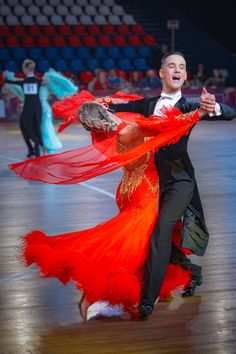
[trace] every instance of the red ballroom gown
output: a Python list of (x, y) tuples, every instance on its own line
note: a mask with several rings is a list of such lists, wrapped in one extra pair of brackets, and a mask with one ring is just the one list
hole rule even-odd
[[(106, 301), (113, 305), (122, 304), (126, 310), (139, 302), (143, 275), (144, 263), (148, 253), (151, 233), (157, 217), (159, 190), (158, 177), (156, 167), (154, 163), (154, 147), (173, 140), (172, 135), (179, 136), (185, 132), (181, 121), (174, 132), (160, 134), (158, 138), (149, 139), (141, 146), (120, 155), (113, 152), (104, 163), (104, 154), (94, 154), (97, 150), (92, 149), (92, 156), (98, 156), (98, 164), (90, 168), (88, 163), (80, 163), (84, 153), (91, 154), (90, 147), (85, 149), (81, 148), (64, 153), (41, 157), (10, 165), (10, 168), (22, 177), (28, 179), (35, 179), (43, 182), (65, 184), (76, 183), (88, 179), (88, 168), (90, 178), (110, 171), (123, 166), (123, 175), (117, 189), (116, 200), (119, 211), (115, 217), (94, 227), (69, 233), (51, 236), (46, 235), (41, 231), (36, 230), (22, 238), (21, 257), (27, 266), (34, 264), (38, 266), (42, 277), (55, 277), (65, 285), (71, 280), (78, 289), (84, 292), (89, 302)], [(178, 290), (189, 281), (190, 273), (179, 266), (170, 263), (161, 289), (160, 298), (163, 299), (171, 295), (173, 291)], [(173, 234), (174, 240), (180, 239), (181, 230), (176, 228)], [(148, 120), (144, 119), (140, 124), (149, 124)], [(187, 131), (195, 122), (191, 122), (185, 130)], [(126, 161), (121, 163), (122, 155)]]
[[(34, 263), (39, 267), (41, 275), (45, 277), (55, 277), (65, 284), (72, 280), (78, 289), (84, 291), (89, 302), (102, 301), (107, 301), (111, 304), (123, 304), (125, 309), (139, 302), (144, 263), (148, 252), (150, 238), (157, 215), (159, 190), (158, 177), (152, 152), (124, 168), (123, 176), (117, 190), (116, 201), (120, 212), (111, 219), (90, 229), (53, 236), (47, 236), (42, 232), (36, 230), (24, 237), (24, 244), (22, 257), (27, 265)], [(185, 284), (189, 279), (189, 273), (176, 265), (170, 264), (162, 287), (160, 297), (164, 298), (169, 296), (172, 292)]]

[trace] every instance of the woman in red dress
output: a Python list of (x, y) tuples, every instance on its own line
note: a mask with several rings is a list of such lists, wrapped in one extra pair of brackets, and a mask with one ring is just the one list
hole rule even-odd
[[(68, 121), (69, 112), (77, 112), (80, 106), (79, 119), (83, 126), (91, 132), (93, 144), (89, 146), (58, 154), (47, 156), (10, 165), (10, 168), (23, 178), (38, 180), (48, 183), (65, 184), (77, 183), (118, 168), (123, 167), (123, 175), (117, 189), (116, 200), (119, 211), (117, 215), (111, 219), (90, 229), (52, 236), (46, 235), (42, 232), (37, 230), (23, 237), (22, 258), (27, 266), (34, 264), (38, 266), (42, 277), (55, 277), (65, 284), (72, 280), (76, 287), (84, 293), (79, 305), (82, 318), (86, 320), (88, 306), (97, 301), (106, 301), (112, 305), (121, 304), (126, 311), (135, 308), (139, 302), (144, 262), (148, 252), (150, 236), (157, 217), (159, 189), (158, 177), (154, 161), (154, 150), (163, 145), (174, 142), (189, 130), (200, 118), (198, 111), (185, 115), (175, 110), (164, 112), (162, 117), (153, 116), (147, 119), (138, 114), (128, 113), (119, 113), (115, 116), (103, 108), (100, 104), (91, 102), (98, 101), (93, 97), (88, 100), (88, 95), (82, 93), (71, 99), (67, 99), (57, 104), (53, 113), (62, 116)], [(178, 290), (188, 282), (190, 276), (189, 271), (170, 263), (167, 272), (161, 291), (161, 299), (168, 297), (174, 290)], [(174, 243), (178, 242), (179, 231), (175, 230), (174, 235)], [(70, 121), (76, 120), (72, 113)]]

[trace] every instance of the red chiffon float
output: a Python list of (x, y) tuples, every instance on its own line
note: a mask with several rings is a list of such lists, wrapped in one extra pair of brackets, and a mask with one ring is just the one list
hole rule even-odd
[[(24, 179), (40, 181), (45, 183), (60, 184), (72, 184), (81, 182), (125, 166), (134, 161), (148, 152), (153, 150), (157, 151), (160, 147), (175, 143), (184, 135), (188, 133), (191, 128), (200, 118), (196, 110), (190, 113), (182, 114), (176, 107), (170, 110), (162, 109), (162, 115), (158, 116), (153, 115), (146, 119), (140, 114), (127, 112), (117, 113), (116, 116), (123, 122), (116, 133), (111, 133), (109, 137), (103, 134), (91, 134), (92, 140), (92, 145), (79, 148), (61, 153), (44, 156), (9, 165), (9, 168)], [(96, 101), (98, 100), (87, 91), (74, 95), (70, 98), (65, 97), (62, 101), (56, 103), (53, 107), (54, 116), (64, 117), (65, 121), (62, 125), (61, 131), (70, 124), (78, 121), (77, 112), (82, 103), (90, 101)], [(148, 132), (148, 135), (153, 134), (153, 136), (143, 143), (126, 152), (120, 153), (117, 149), (117, 133), (126, 125), (135, 125)], [(137, 95), (124, 95), (125, 99), (137, 99)], [(117, 94), (112, 96), (122, 98), (121, 94)]]
[[(125, 171), (123, 178), (117, 190), (117, 202), (120, 212), (112, 219), (93, 228), (50, 237), (39, 231), (35, 231), (24, 237), (23, 258), (27, 266), (33, 263), (39, 267), (43, 277), (56, 277), (64, 284), (72, 280), (80, 290), (84, 291), (89, 302), (102, 301), (107, 301), (111, 304), (122, 304), (126, 309), (139, 302), (143, 268), (148, 251), (151, 232), (157, 216), (158, 194), (158, 179), (152, 153), (149, 160), (139, 165), (131, 171)], [(170, 295), (172, 291), (184, 285), (189, 279), (189, 273), (178, 266), (170, 264), (161, 291), (161, 297), (164, 298)]]
[[(84, 291), (89, 302), (102, 301), (107, 301), (111, 304), (122, 304), (126, 309), (138, 303), (140, 298), (143, 269), (148, 250), (151, 233), (157, 217), (159, 190), (158, 178), (154, 160), (154, 150), (164, 145), (174, 142), (189, 131), (192, 125), (200, 119), (196, 112), (186, 115), (180, 115), (180, 111), (172, 110), (159, 117), (154, 116), (149, 119), (145, 119), (140, 115), (129, 113), (120, 113), (119, 116), (123, 121), (119, 128), (118, 132), (128, 124), (136, 124), (142, 129), (148, 129), (159, 135), (150, 138), (142, 144), (126, 152), (120, 153), (117, 148), (117, 133), (112, 134), (109, 138), (101, 136), (93, 136), (93, 145), (67, 152), (38, 158), (11, 165), (12, 169), (23, 178), (37, 180), (48, 183), (64, 184), (77, 183), (124, 166), (124, 174), (118, 187), (116, 199), (119, 211), (115, 217), (90, 229), (52, 236), (48, 236), (37, 230), (23, 237), (22, 258), (27, 266), (34, 264), (38, 266), (43, 277), (55, 277), (65, 284), (72, 280), (78, 289)], [(165, 298), (188, 282), (190, 276), (189, 272), (177, 265), (169, 264), (166, 276), (161, 291), (160, 297)], [(180, 230), (175, 230), (174, 234), (175, 244), (180, 237)]]

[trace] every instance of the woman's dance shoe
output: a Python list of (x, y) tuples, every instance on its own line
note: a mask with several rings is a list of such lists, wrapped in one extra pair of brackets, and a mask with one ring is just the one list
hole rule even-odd
[(87, 312), (90, 305), (90, 304), (84, 297), (84, 295), (78, 304), (79, 309), (80, 313), (81, 316), (84, 322), (88, 321), (87, 320)]

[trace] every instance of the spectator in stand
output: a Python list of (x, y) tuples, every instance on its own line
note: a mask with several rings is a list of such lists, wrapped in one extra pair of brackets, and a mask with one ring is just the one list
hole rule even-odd
[(94, 90), (94, 86), (97, 79), (98, 79), (98, 76), (101, 70), (102, 72), (102, 69), (100, 68), (96, 68), (94, 71), (94, 76), (93, 80), (88, 83), (88, 90), (92, 92)]
[(208, 77), (208, 75), (204, 65), (202, 63), (198, 63), (196, 68), (194, 72), (193, 73), (192, 81), (191, 85), (194, 87), (199, 88), (203, 86)]
[(26, 145), (28, 150), (27, 155), (28, 158), (33, 156), (38, 157), (40, 156), (40, 146), (43, 147), (43, 143), (41, 131), (42, 113), (42, 105), (39, 94), (40, 88), (45, 82), (43, 78), (38, 78), (35, 74), (36, 64), (33, 60), (29, 59), (25, 59), (22, 65), (22, 70), (25, 76), (23, 79), (17, 79), (10, 77), (11, 73), (7, 71), (7, 70), (3, 72), (3, 76), (5, 83), (19, 86), (21, 91), (24, 98), (24, 102), (22, 111), (19, 122), (21, 133)]
[(118, 89), (121, 82), (122, 81), (120, 77), (118, 75), (117, 77), (116, 70), (114, 69), (110, 69), (112, 70), (109, 70), (107, 78), (108, 81), (111, 89)]
[(153, 69), (149, 69), (146, 73), (146, 77), (141, 80), (139, 85), (141, 88), (148, 89), (157, 89), (162, 87), (162, 83), (160, 79), (157, 75), (155, 71)]
[(132, 87), (136, 88), (140, 88), (140, 82), (143, 77), (143, 76), (142, 72), (140, 72), (136, 70), (135, 70), (131, 72), (130, 71), (129, 80), (129, 81)]
[(227, 87), (224, 89), (224, 93), (226, 97), (226, 100), (227, 104), (231, 105), (232, 107), (236, 108), (236, 87), (235, 87), (229, 86), (231, 87)]
[(152, 53), (150, 64), (152, 68), (159, 69), (161, 66), (161, 62), (162, 58), (169, 50), (168, 45), (166, 43), (162, 43), (157, 49), (155, 49)]
[(220, 70), (216, 68), (215, 67), (212, 71), (212, 75), (205, 81), (204, 86), (216, 89), (223, 89), (225, 85), (225, 80), (220, 73)]
[(225, 86), (227, 86), (227, 80), (229, 77), (229, 73), (227, 69), (223, 68), (221, 69), (219, 69), (220, 75), (223, 77), (225, 82)]
[(102, 70), (98, 73), (98, 76), (96, 80), (95, 81), (94, 85), (93, 90), (97, 91), (98, 90), (108, 90), (110, 89), (110, 85), (109, 82), (106, 77), (106, 72)]

